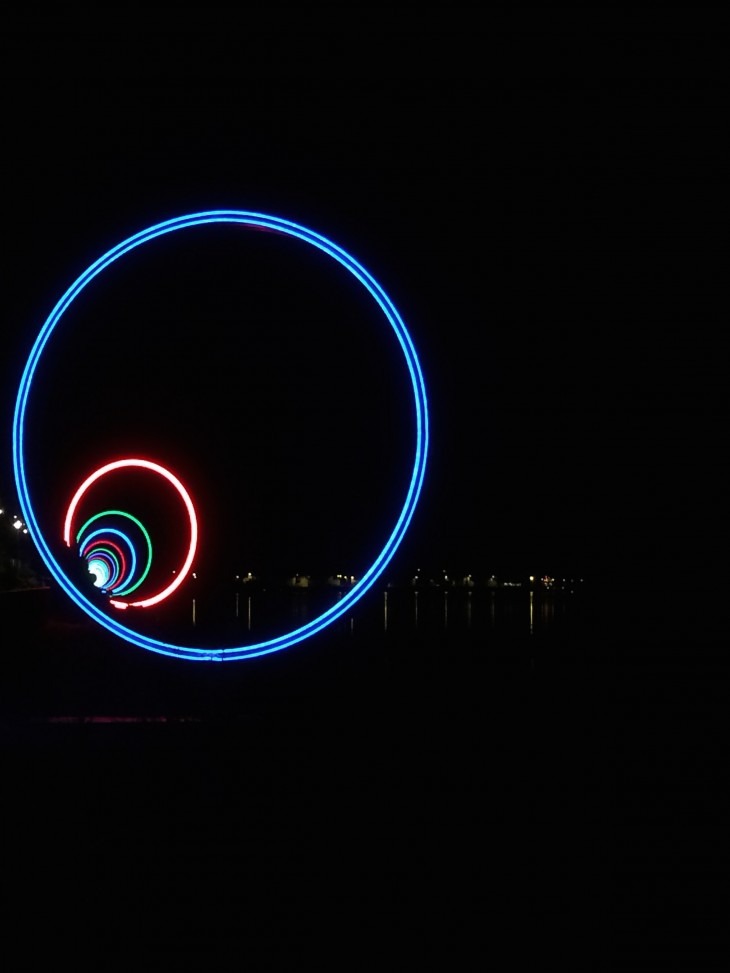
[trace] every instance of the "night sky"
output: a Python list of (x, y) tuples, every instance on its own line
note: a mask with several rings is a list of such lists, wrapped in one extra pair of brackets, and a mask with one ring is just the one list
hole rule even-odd
[[(189, 666), (147, 652), (99, 652), (105, 634), (27, 611), (15, 634), (4, 624), (3, 714), (44, 713), (44, 720), (2, 727), (4, 769), (8, 880), (25, 951), (69, 940), (73, 958), (95, 928), (107, 956), (126, 942), (137, 948), (145, 923), (166, 958), (200, 950), (200, 969), (211, 968), (207, 943), (231, 937), (238, 969), (252, 939), (263, 941), (266, 969), (276, 947), (335, 952), (341, 970), (369, 946), (405, 969), (442, 937), (452, 970), (458, 949), (516, 957), (585, 952), (576, 969), (606, 969), (611, 941), (623, 922), (645, 945), (646, 968), (710, 969), (710, 928), (728, 889), (719, 786), (727, 763), (727, 357), (728, 117), (727, 38), (702, 11), (454, 8), (276, 10), (265, 27), (250, 12), (105, 9), (73, 24), (64, 13), (4, 15), (0, 52), (3, 199), (0, 335), (0, 506), (14, 506), (11, 424), (20, 375), (35, 338), (58, 298), (102, 253), (146, 227), (187, 213), (224, 208), (268, 213), (309, 227), (346, 249), (379, 281), (401, 314), (421, 359), (429, 400), (432, 441), (423, 492), (409, 531), (382, 581), (424, 574), (524, 580), (533, 573), (585, 577), (596, 614), (567, 611), (568, 627), (533, 636), (533, 591), (517, 628), (478, 629), (478, 610), (494, 592), (474, 591), (475, 616), (452, 612), (401, 637), (350, 623), (351, 640), (331, 631), (280, 666), (274, 654), (240, 666)], [(414, 428), (408, 379), (392, 331), (359, 285), (327, 257), (276, 234), (215, 226), (185, 231), (130, 253), (94, 282), (58, 325), (39, 368), (28, 415), (28, 479), (42, 528), (59, 543), (63, 511), (78, 483), (98, 464), (137, 453), (170, 465), (189, 486), (201, 517), (200, 578), (363, 572), (387, 537), (409, 477)], [(197, 725), (50, 726), (48, 715), (213, 714)], [(168, 504), (152, 493), (139, 499), (175, 554), (181, 532)], [(690, 922), (702, 927), (692, 956)], [(664, 935), (673, 905), (681, 919)]]
[[(618, 570), (646, 579), (681, 567), (671, 562), (682, 547), (684, 568), (700, 571), (708, 559), (700, 540), (719, 508), (718, 391), (724, 359), (704, 340), (718, 320), (721, 260), (707, 245), (708, 226), (716, 227), (722, 171), (717, 155), (721, 91), (711, 83), (716, 63), (701, 57), (704, 34), (691, 34), (692, 68), (676, 57), (679, 24), (656, 31), (648, 18), (584, 31), (567, 17), (560, 25), (532, 13), (525, 23), (499, 22), (481, 31), (455, 17), (383, 28), (373, 14), (361, 26), (369, 45), (357, 45), (334, 20), (327, 33), (299, 21), (280, 31), (231, 39), (210, 26), (152, 20), (142, 42), (129, 32), (67, 31), (59, 17), (18, 26), (3, 58), (6, 225), (1, 403), (7, 447), (2, 455), (3, 497), (13, 495), (9, 434), (17, 381), (32, 340), (61, 292), (101, 253), (142, 228), (186, 212), (223, 207), (259, 211), (301, 222), (349, 250), (379, 281), (398, 307), (418, 349), (429, 392), (432, 440), (423, 498), (392, 570), (487, 574), (572, 573), (615, 578)], [(139, 251), (57, 329), (34, 412), (39, 446), (33, 452), (49, 525), (56, 522), (62, 496), (99, 455), (161, 449), (190, 479), (210, 541), (201, 563), (222, 570), (360, 571), (399, 505), (413, 443), (409, 395), (392, 334), (358, 287), (330, 262), (266, 234), (218, 229)]]

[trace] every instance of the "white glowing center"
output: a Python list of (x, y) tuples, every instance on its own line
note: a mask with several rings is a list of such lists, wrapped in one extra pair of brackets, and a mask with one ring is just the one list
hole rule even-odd
[(93, 584), (97, 587), (102, 587), (109, 579), (109, 570), (104, 561), (97, 559), (92, 559), (88, 564), (88, 571), (95, 579)]

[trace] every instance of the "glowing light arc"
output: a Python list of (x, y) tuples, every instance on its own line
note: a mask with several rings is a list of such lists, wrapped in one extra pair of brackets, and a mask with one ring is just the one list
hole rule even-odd
[[(13, 421), (13, 465), (18, 497), (28, 531), (51, 574), (72, 600), (91, 617), (119, 637), (150, 651), (190, 660), (221, 661), (251, 658), (283, 650), (319, 632), (345, 613), (370, 589), (394, 555), (412, 519), (424, 481), (429, 441), (429, 425), (426, 389), (421, 367), (413, 342), (398, 311), (383, 289), (367, 270), (346, 251), (317, 232), (285, 219), (255, 212), (236, 210), (213, 210), (184, 215), (158, 223), (128, 238), (109, 250), (88, 267), (65, 292), (50, 313), (33, 344), (20, 380)], [(288, 633), (256, 644), (217, 649), (177, 645), (141, 634), (107, 615), (70, 581), (55, 557), (39, 526), (26, 477), (25, 459), (27, 406), (36, 370), (50, 336), (70, 306), (95, 277), (127, 253), (164, 235), (185, 229), (211, 224), (237, 224), (248, 228), (271, 230), (299, 240), (324, 252), (343, 267), (358, 280), (380, 308), (393, 330), (405, 360), (413, 393), (415, 432), (412, 472), (401, 511), (383, 548), (368, 570), (336, 604), (313, 620)], [(191, 546), (184, 566), (189, 571), (197, 544), (197, 523), (192, 512), (191, 519)], [(64, 541), (69, 545), (70, 523), (83, 491), (74, 500), (64, 527)], [(81, 485), (87, 488), (104, 472), (98, 470)], [(165, 592), (169, 594), (183, 582), (179, 574)], [(121, 461), (134, 462), (152, 469), (158, 465), (145, 460)], [(117, 464), (108, 464), (102, 470), (114, 469)], [(135, 604), (151, 604), (155, 601), (145, 600)], [(166, 470), (164, 474), (176, 485)]]
[[(81, 544), (81, 538), (88, 527), (100, 519), (107, 517), (117, 517), (126, 519), (132, 522), (142, 534), (145, 540), (147, 549), (147, 561), (145, 567), (140, 576), (133, 584), (129, 585), (129, 580), (125, 580), (124, 584), (115, 586), (114, 593), (119, 596), (126, 595), (139, 588), (146, 578), (150, 570), (153, 556), (151, 538), (146, 528), (138, 518), (126, 511), (112, 509), (99, 512), (88, 519), (76, 532), (76, 542)], [(133, 579), (135, 572), (135, 565), (133, 565), (128, 572), (125, 572), (125, 578)], [(125, 535), (131, 553), (136, 563), (136, 556), (133, 545)], [(70, 536), (66, 543), (70, 547)], [(66, 525), (64, 525), (64, 539)]]
[(63, 537), (67, 546), (71, 546), (72, 527), (76, 511), (84, 496), (92, 485), (108, 473), (122, 469), (139, 468), (153, 472), (165, 478), (176, 489), (182, 500), (188, 515), (190, 530), (189, 546), (183, 564), (171, 582), (159, 592), (152, 596), (132, 602), (122, 602), (112, 598), (111, 603), (114, 607), (124, 609), (131, 607), (149, 607), (162, 601), (171, 595), (183, 582), (191, 569), (198, 543), (198, 529), (196, 512), (189, 494), (179, 479), (162, 465), (145, 459), (133, 458), (118, 460), (104, 465), (88, 476), (79, 487), (74, 495), (68, 508), (64, 522)]

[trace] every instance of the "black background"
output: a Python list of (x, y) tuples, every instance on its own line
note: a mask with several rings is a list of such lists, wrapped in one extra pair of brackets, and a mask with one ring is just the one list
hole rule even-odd
[[(704, 922), (716, 913), (721, 879), (710, 842), (714, 785), (726, 741), (724, 661), (720, 653), (725, 583), (726, 316), (725, 271), (727, 196), (725, 38), (700, 16), (678, 11), (524, 12), (477, 21), (475, 12), (456, 9), (394, 22), (379, 12), (328, 12), (317, 24), (292, 11), (265, 28), (230, 17), (155, 12), (142, 22), (68, 23), (59, 16), (16, 21), (3, 39), (4, 301), (0, 373), (6, 449), (0, 456), (4, 503), (11, 494), (10, 423), (19, 373), (36, 332), (59, 294), (104, 250), (144, 227), (187, 211), (227, 207), (274, 213), (311, 227), (350, 250), (381, 282), (405, 317), (424, 366), (432, 412), (432, 452), (423, 498), (393, 570), (407, 572), (422, 560), (433, 571), (573, 572), (590, 577), (597, 595), (594, 647), (619, 660), (617, 759), (622, 788), (614, 816), (604, 806), (598, 835), (554, 811), (549, 864), (629, 823), (630, 838), (621, 837), (614, 924), (586, 923), (607, 910), (596, 891), (617, 881), (609, 871), (554, 873), (595, 969), (608, 968), (609, 939), (623, 929), (624, 962), (649, 969), (657, 957), (710, 969), (714, 941)], [(536, 872), (506, 850), (497, 871), (511, 880), (486, 905), (468, 891), (486, 879), (474, 789), (447, 788), (427, 815), (412, 794), (387, 789), (371, 766), (368, 809), (382, 823), (379, 866), (406, 844), (422, 871), (436, 846), (439, 863), (420, 897), (407, 882), (382, 905), (390, 871), (357, 899), (362, 920), (349, 923), (346, 956), (387, 928), (427, 948), (437, 929), (453, 950), (475, 934), (483, 947), (492, 930), (483, 910), (505, 917), (513, 949), (536, 913), (518, 877)], [(376, 848), (354, 789), (338, 796), (346, 825), (324, 826), (325, 787), (307, 787), (273, 743), (292, 793), (310, 795), (308, 854), (267, 902), (284, 895), (288, 918), (323, 880), (354, 896), (354, 872), (335, 868), (336, 846), (373, 879), (352, 847)], [(206, 834), (205, 853), (190, 853), (192, 894), (219, 884), (227, 846)], [(600, 668), (590, 694), (579, 677), (562, 689), (568, 721), (608, 698), (608, 671)], [(261, 876), (276, 858), (270, 829), (264, 851), (253, 858), (238, 845), (240, 871)], [(301, 923), (314, 950), (330, 935), (324, 915)], [(293, 855), (294, 837), (274, 790), (266, 793)], [(255, 939), (271, 943), (283, 929), (262, 917)], [(539, 942), (571, 935), (553, 914)], [(459, 770), (486, 759), (483, 749), (460, 750)], [(221, 759), (210, 773), (211, 794), (223, 796)], [(684, 917), (669, 939), (661, 933), (673, 907)], [(587, 744), (579, 761), (609, 775)], [(516, 811), (506, 834), (535, 820)], [(317, 867), (317, 849), (329, 845), (328, 868)], [(212, 800), (208, 808), (226, 826), (225, 809)], [(55, 800), (76, 807), (61, 782)], [(628, 929), (646, 948), (630, 951)], [(322, 754), (301, 772), (326, 766)], [(360, 766), (371, 756), (362, 736)], [(419, 841), (407, 822), (420, 818)], [(705, 931), (693, 940), (692, 920)], [(549, 874), (538, 891), (549, 896)]]
[[(724, 205), (720, 68), (705, 31), (680, 19), (658, 26), (648, 14), (599, 23), (549, 22), (535, 14), (482, 31), (456, 16), (383, 29), (373, 13), (364, 18), (362, 45), (336, 18), (323, 28), (296, 21), (280, 31), (223, 39), (211, 24), (198, 37), (189, 17), (176, 21), (157, 12), (141, 33), (85, 27), (71, 30), (52, 17), (18, 27), (4, 42), (4, 129), (7, 238), (2, 388), (7, 430), (20, 370), (33, 338), (59, 295), (100, 253), (143, 227), (188, 211), (228, 207), (268, 212), (308, 225), (351, 251), (385, 286), (412, 332), (428, 382), (432, 415), (432, 458), (417, 521), (393, 569), (407, 572), (422, 560), (434, 571), (572, 573), (664, 583), (672, 572), (702, 580), (719, 567), (706, 540), (721, 516), (722, 339), (719, 236)], [(129, 394), (129, 407), (160, 408), (147, 389)], [(194, 348), (200, 320), (174, 324)], [(6, 504), (13, 491), (8, 449), (3, 460)], [(168, 377), (191, 358), (170, 355)], [(123, 344), (123, 327), (101, 331)], [(80, 342), (67, 342), (67, 354), (79, 354)]]

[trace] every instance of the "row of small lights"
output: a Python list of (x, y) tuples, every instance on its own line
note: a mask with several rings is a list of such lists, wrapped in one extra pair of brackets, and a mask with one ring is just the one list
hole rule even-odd
[[(18, 516), (14, 517), (12, 526), (17, 530), (22, 530), (25, 535), (29, 532)], [(245, 576), (235, 575), (236, 580), (250, 581), (255, 579), (252, 572), (248, 572)], [(547, 585), (555, 583), (556, 579), (546, 575), (538, 580)], [(355, 578), (352, 576), (337, 574), (335, 579), (354, 582)], [(412, 580), (415, 581), (420, 580), (420, 575), (421, 569), (418, 568), (415, 575)], [(528, 580), (532, 583), (536, 580), (535, 575), (530, 575)], [(444, 580), (449, 580), (446, 570), (442, 572)], [(466, 575), (466, 580), (472, 581), (472, 574)], [(0, 507), (0, 516), (5, 513), (4, 509)], [(496, 575), (491, 575), (490, 580), (496, 580)], [(566, 579), (562, 578), (562, 583), (566, 583)], [(193, 572), (193, 579), (198, 576)], [(581, 577), (578, 581), (583, 582)], [(299, 573), (295, 577), (300, 577)], [(574, 579), (570, 579), (572, 584)]]
[[(548, 586), (556, 583), (556, 579), (547, 575), (539, 579), (536, 579), (535, 575), (530, 575), (528, 579), (531, 584), (538, 580)], [(421, 569), (418, 568), (415, 575), (412, 579), (413, 584), (421, 579)], [(463, 580), (470, 582), (473, 580), (472, 574), (467, 574)], [(449, 577), (445, 570), (441, 573), (444, 581), (448, 581)], [(571, 578), (569, 583), (575, 583), (576, 580), (582, 584), (583, 578), (577, 579)], [(496, 577), (493, 573), (488, 580), (496, 582)], [(567, 583), (567, 579), (563, 578), (560, 583)], [(506, 584), (514, 584), (514, 582), (506, 582)]]
[[(25, 535), (29, 532), (19, 517), (15, 516), (12, 525), (16, 530), (21, 530)], [(549, 587), (556, 579), (546, 576), (540, 580)], [(351, 576), (343, 575), (336, 575), (337, 580), (348, 580), (352, 583), (355, 579)], [(252, 580), (254, 575), (250, 572), (241, 580)], [(413, 579), (414, 582), (419, 579), (420, 571), (420, 567)], [(535, 582), (535, 576), (529, 575), (529, 582)], [(444, 570), (443, 574), (444, 580), (448, 580), (448, 576)], [(0, 515), (4, 515), (4, 509), (0, 507)], [(468, 575), (466, 579), (471, 580), (473, 575)], [(236, 580), (240, 580), (242, 576), (236, 575)], [(197, 574), (193, 573), (192, 577), (197, 579)], [(562, 583), (566, 583), (566, 579), (562, 579)], [(490, 578), (495, 579), (494, 574)], [(580, 583), (584, 579), (578, 579)], [(570, 579), (572, 583), (574, 579)]]

